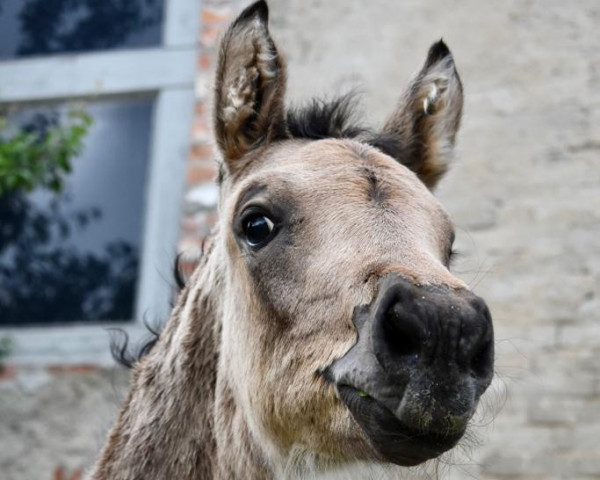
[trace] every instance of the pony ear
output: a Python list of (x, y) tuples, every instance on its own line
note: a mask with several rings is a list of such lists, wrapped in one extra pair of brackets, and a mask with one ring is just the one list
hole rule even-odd
[(214, 112), (214, 126), (217, 142), (225, 158), (225, 162), (230, 170), (235, 168), (235, 161), (241, 157), (251, 149), (272, 139), (286, 134), (284, 100), (286, 78), (284, 61), (280, 56), (268, 30), (268, 8), (266, 2), (262, 0), (251, 5), (242, 12), (229, 28), (221, 43), (216, 76)]
[(463, 105), (462, 85), (454, 64), (452, 53), (441, 39), (431, 47), (423, 67), (411, 83), (402, 98), (396, 110), (385, 123), (383, 130), (384, 135), (395, 139), (399, 143), (407, 147), (402, 151), (409, 157), (396, 159), (415, 172), (428, 188), (433, 189), (446, 171), (452, 160), (456, 134), (459, 128)]

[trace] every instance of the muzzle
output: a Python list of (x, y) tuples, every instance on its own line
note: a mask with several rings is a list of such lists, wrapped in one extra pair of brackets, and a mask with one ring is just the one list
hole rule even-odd
[(490, 384), (493, 376), (493, 329), (490, 315), (484, 300), (465, 289), (455, 290), (445, 286), (417, 286), (393, 273), (379, 280), (378, 292), (372, 304), (355, 308), (353, 320), (358, 333), (358, 341), (346, 355), (332, 363), (324, 372), (324, 377), (335, 385), (341, 398), (378, 452), (387, 460), (402, 465), (414, 465), (439, 455), (454, 446), (463, 435), (480, 397)]

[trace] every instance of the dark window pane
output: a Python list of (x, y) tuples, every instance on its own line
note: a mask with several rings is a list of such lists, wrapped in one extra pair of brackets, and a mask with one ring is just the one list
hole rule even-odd
[(155, 46), (161, 44), (161, 35), (163, 12), (163, 0), (0, 0), (0, 59), (39, 55)]
[[(146, 98), (93, 103), (84, 107), (94, 120), (84, 142), (84, 152), (73, 161), (73, 171), (67, 175), (63, 190), (58, 194), (44, 188), (37, 188), (29, 193), (19, 190), (0, 196), (0, 324), (57, 323), (133, 319), (144, 212), (144, 202), (153, 100)], [(20, 129), (42, 134), (66, 119), (66, 107), (49, 107), (31, 107), (9, 114), (9, 126), (3, 133), (6, 139)]]

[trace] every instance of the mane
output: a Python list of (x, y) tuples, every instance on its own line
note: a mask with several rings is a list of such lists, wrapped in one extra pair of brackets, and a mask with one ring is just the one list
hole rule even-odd
[[(145, 318), (143, 322), (150, 335), (138, 345), (131, 345), (131, 341), (126, 331), (120, 328), (109, 328), (111, 336), (110, 341), (110, 347), (111, 355), (116, 363), (130, 369), (143, 357), (151, 351), (160, 338), (160, 334), (164, 325), (160, 322), (152, 323)], [(174, 263), (173, 274), (177, 291), (181, 291), (185, 286), (185, 281), (180, 268), (180, 263), (181, 255), (177, 255)]]
[(315, 98), (304, 105), (290, 108), (287, 114), (287, 127), (292, 137), (308, 139), (343, 138), (356, 138), (368, 131), (365, 127), (357, 122), (357, 105), (355, 92), (350, 92), (333, 99)]
[(330, 138), (344, 138), (353, 139), (372, 146), (408, 166), (414, 158), (409, 145), (398, 135), (377, 131), (365, 125), (358, 120), (360, 103), (357, 99), (358, 95), (354, 90), (338, 97), (330, 99), (324, 98), (315, 98), (303, 105), (290, 108), (287, 114), (287, 127), (292, 138), (297, 138), (315, 140)]

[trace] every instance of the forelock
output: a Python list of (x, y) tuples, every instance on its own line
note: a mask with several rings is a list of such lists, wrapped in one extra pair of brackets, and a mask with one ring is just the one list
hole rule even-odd
[(378, 132), (361, 123), (358, 119), (359, 103), (357, 99), (358, 95), (353, 91), (335, 98), (329, 99), (316, 98), (303, 105), (290, 108), (287, 114), (287, 129), (291, 137), (297, 139), (319, 140), (328, 138), (341, 139), (352, 139), (374, 147), (395, 159), (405, 159), (406, 164), (410, 162), (412, 156), (409, 145), (398, 136), (384, 133)]

